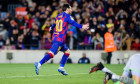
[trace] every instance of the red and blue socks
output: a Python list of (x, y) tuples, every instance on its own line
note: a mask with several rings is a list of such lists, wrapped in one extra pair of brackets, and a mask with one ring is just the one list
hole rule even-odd
[(68, 53), (64, 53), (64, 54), (61, 61), (60, 67), (64, 67), (67, 60), (69, 56), (69, 54)]
[(39, 62), (41, 65), (48, 61), (49, 59), (53, 58), (53, 54), (52, 53), (48, 53), (48, 54), (44, 56), (42, 60)]

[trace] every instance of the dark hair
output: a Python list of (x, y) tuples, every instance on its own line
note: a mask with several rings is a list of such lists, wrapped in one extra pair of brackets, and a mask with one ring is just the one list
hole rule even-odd
[(70, 8), (70, 4), (64, 4), (62, 8), (63, 11), (66, 11), (67, 8)]

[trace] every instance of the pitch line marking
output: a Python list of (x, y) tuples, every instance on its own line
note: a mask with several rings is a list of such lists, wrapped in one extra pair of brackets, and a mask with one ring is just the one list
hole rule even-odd
[[(0, 77), (0, 79), (9, 78), (19, 78), (32, 77), (36, 77), (49, 76), (53, 76), (62, 75), (60, 74), (53, 74), (51, 75), (39, 75), (27, 76), (10, 76), (4, 77)], [(75, 74), (68, 74), (71, 75), (78, 75), (85, 74), (89, 74), (87, 73), (77, 73)]]

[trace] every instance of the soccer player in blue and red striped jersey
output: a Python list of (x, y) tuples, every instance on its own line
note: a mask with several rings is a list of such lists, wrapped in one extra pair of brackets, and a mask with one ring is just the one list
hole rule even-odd
[(68, 4), (64, 4), (62, 8), (62, 9), (64, 12), (60, 14), (56, 17), (55, 21), (50, 29), (51, 31), (53, 28), (54, 32), (53, 30), (52, 42), (53, 44), (48, 54), (44, 56), (44, 58), (37, 63), (35, 63), (36, 74), (38, 75), (39, 74), (39, 70), (42, 64), (43, 64), (48, 61), (48, 60), (52, 58), (56, 55), (58, 51), (63, 51), (64, 53), (64, 54), (61, 61), (60, 67), (58, 68), (58, 72), (59, 72), (64, 75), (68, 75), (65, 71), (64, 67), (68, 57), (69, 57), (70, 53), (70, 51), (66, 44), (65, 45), (66, 36), (68, 29), (68, 24), (70, 23), (72, 25), (81, 29), (83, 29), (87, 30), (89, 27), (89, 25), (87, 24), (83, 25), (79, 24), (73, 20), (73, 19), (70, 14), (72, 13), (72, 9), (70, 5)]

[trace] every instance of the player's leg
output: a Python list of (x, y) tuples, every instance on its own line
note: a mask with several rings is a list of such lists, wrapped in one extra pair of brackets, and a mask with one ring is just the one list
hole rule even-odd
[[(101, 70), (106, 73), (105, 74), (104, 84), (107, 84), (108, 80), (112, 79), (113, 82), (121, 81), (122, 82), (125, 84), (132, 84), (135, 82), (130, 78), (126, 77), (122, 77), (118, 75), (116, 75), (107, 68), (103, 66), (104, 65), (100, 62), (101, 63), (97, 63), (97, 65), (92, 67), (89, 73), (91, 73), (95, 71)], [(129, 73), (125, 73), (125, 74), (129, 75)]]
[(132, 77), (134, 81), (135, 79), (136, 84), (140, 84), (140, 77), (138, 76), (133, 75)]
[(107, 72), (114, 74), (114, 73), (107, 68), (100, 62), (98, 63), (96, 63), (98, 64), (94, 66), (90, 69), (89, 74), (90, 74), (96, 71), (100, 70), (106, 73)]
[(140, 64), (139, 58), (140, 60), (140, 55), (138, 54), (136, 54), (132, 56), (131, 57), (128, 61), (124, 69), (123, 76), (131, 78), (133, 78), (133, 80), (137, 83), (135, 84), (140, 84), (140, 66), (139, 62)]
[(59, 44), (58, 43), (54, 43), (51, 48), (48, 54), (47, 54), (37, 63), (35, 63), (36, 74), (38, 75), (39, 74), (39, 70), (42, 65), (50, 59), (54, 57), (55, 54), (57, 54), (59, 48)]
[[(128, 78), (132, 78), (132, 74), (131, 71), (129, 70), (129, 66), (128, 66), (130, 64), (130, 62), (127, 63), (127, 65), (125, 66), (125, 69), (128, 68), (128, 69), (123, 71), (123, 74), (122, 77), (128, 77)], [(118, 83), (118, 84), (124, 84), (124, 83), (119, 81), (120, 83)], [(117, 84), (117, 83), (116, 84)]]
[(64, 67), (67, 60), (70, 54), (70, 50), (68, 48), (65, 52), (64, 50), (64, 54), (61, 61), (60, 67)]
[(48, 51), (50, 52), (44, 56), (39, 62), (40, 65), (42, 65), (50, 59), (54, 57), (54, 53), (52, 51)]
[(121, 83), (119, 84), (135, 84), (135, 82), (132, 78), (124, 77), (117, 75), (113, 74), (115, 75), (112, 75), (112, 78), (111, 78), (113, 82), (117, 82), (120, 81)]
[[(140, 76), (140, 75), (139, 75), (140, 73), (139, 72), (136, 72), (137, 70), (135, 71), (134, 70), (131, 70), (131, 68), (135, 69), (138, 66), (136, 62), (133, 61), (137, 61), (134, 59), (134, 57), (132, 57), (128, 60), (128, 62), (127, 62), (126, 66), (125, 65), (124, 71), (122, 76), (118, 76), (118, 75), (112, 75), (111, 79), (115, 82), (115, 81), (120, 81), (120, 83), (118, 83), (118, 84), (135, 84), (135, 82), (136, 80), (133, 78), (133, 79), (131, 79), (132, 78), (132, 75), (137, 75), (137, 76)], [(117, 83), (114, 83), (117, 84)], [(137, 65), (137, 66), (136, 65)], [(136, 66), (136, 67), (135, 67)]]
[[(116, 84), (135, 84), (135, 81), (132, 79), (127, 77), (123, 77), (118, 75), (112, 74), (107, 72), (106, 74), (105, 72), (105, 75), (104, 84), (107, 84), (108, 80), (110, 80), (110, 79)], [(120, 83), (121, 82), (123, 83)]]
[(43, 64), (49, 60), (49, 59), (53, 58), (54, 54), (52, 51), (48, 51), (50, 52), (44, 56), (38, 63), (36, 61), (35, 64), (35, 70), (37, 75), (39, 75), (39, 70)]
[(140, 71), (138, 70), (132, 70), (131, 73), (132, 71), (132, 77), (134, 81), (135, 79), (136, 84), (140, 84)]
[[(112, 80), (112, 81), (116, 82), (117, 81), (117, 83), (114, 84), (139, 84), (140, 84), (140, 73), (135, 71), (129, 71), (131, 70), (127, 71), (129, 70), (125, 71), (124, 71), (122, 76), (115, 75), (113, 74), (111, 78)], [(119, 83), (118, 81), (119, 81), (121, 82)], [(132, 78), (133, 78), (133, 79), (132, 80)]]
[(63, 51), (64, 53), (64, 55), (62, 57), (60, 67), (59, 66), (58, 71), (62, 73), (64, 75), (68, 75), (65, 71), (64, 67), (67, 60), (70, 54), (70, 51), (66, 45), (67, 44), (64, 44), (60, 51)]

